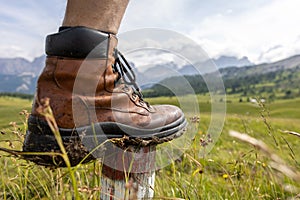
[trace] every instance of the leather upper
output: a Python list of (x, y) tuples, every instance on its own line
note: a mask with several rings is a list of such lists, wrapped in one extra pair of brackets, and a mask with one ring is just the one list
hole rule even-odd
[(115, 51), (117, 44), (117, 38), (113, 35), (107, 36), (107, 57), (101, 58), (85, 58), (87, 59), (56, 56), (48, 56), (46, 60), (46, 65), (38, 80), (36, 96), (32, 111), (32, 115), (43, 117), (36, 110), (42, 98), (50, 98), (50, 105), (57, 123), (60, 128), (72, 129), (75, 127), (80, 127), (89, 125), (100, 122), (116, 122), (139, 128), (150, 129), (162, 127), (175, 121), (184, 115), (178, 107), (168, 105), (156, 106), (152, 106), (145, 102), (137, 95), (136, 95), (131, 87), (122, 82), (122, 78), (116, 83), (120, 74), (114, 71), (112, 66), (115, 62)]

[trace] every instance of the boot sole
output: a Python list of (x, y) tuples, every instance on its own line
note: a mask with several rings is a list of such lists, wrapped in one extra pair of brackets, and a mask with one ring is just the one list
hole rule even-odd
[[(159, 144), (170, 141), (180, 136), (184, 133), (187, 123), (183, 115), (182, 117), (164, 127), (152, 129), (142, 129), (118, 123), (110, 122), (103, 122), (94, 124), (90, 126), (81, 127), (73, 129), (69, 129), (59, 128), (60, 135), (64, 146), (67, 152), (72, 166), (74, 166), (80, 163), (85, 163), (95, 159), (88, 151), (108, 140), (122, 148), (132, 145), (145, 146)], [(23, 147), (23, 151), (28, 152), (60, 152), (59, 146), (52, 131), (46, 122), (34, 116), (30, 116), (28, 120), (28, 128)], [(39, 156), (35, 155), (33, 156), (29, 155), (24, 157), (38, 164), (46, 166), (65, 167), (65, 163), (61, 157), (48, 155)], [(87, 150), (86, 145), (93, 148)]]

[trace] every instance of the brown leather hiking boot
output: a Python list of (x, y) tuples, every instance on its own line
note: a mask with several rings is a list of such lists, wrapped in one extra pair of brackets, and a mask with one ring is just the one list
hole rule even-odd
[[(59, 147), (51, 130), (44, 118), (38, 110), (42, 100), (48, 98), (65, 147), (68, 153), (72, 165), (76, 165), (87, 155), (85, 162), (95, 158), (92, 156), (87, 156), (90, 148), (85, 148), (81, 141), (85, 137), (98, 138), (99, 142), (105, 139), (126, 137), (128, 141), (137, 139), (147, 141), (147, 144), (160, 143), (180, 136), (179, 132), (185, 128), (186, 122), (184, 115), (179, 108), (169, 105), (152, 106), (143, 100), (142, 94), (136, 83), (133, 71), (123, 56), (116, 48), (117, 40), (114, 35), (82, 27), (75, 27), (65, 29), (56, 34), (47, 36), (46, 49), (47, 56), (46, 65), (38, 81), (36, 95), (31, 114), (28, 121), (28, 129), (23, 147), (23, 151), (34, 152), (56, 152), (60, 151)], [(39, 164), (65, 166), (61, 158), (49, 156), (27, 157)]]

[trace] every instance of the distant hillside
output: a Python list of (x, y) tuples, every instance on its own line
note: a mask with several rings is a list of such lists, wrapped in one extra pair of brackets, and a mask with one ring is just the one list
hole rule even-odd
[(37, 77), (40, 73), (44, 66), (45, 60), (45, 56), (41, 56), (36, 58), (31, 62), (23, 58), (0, 58), (0, 93), (7, 92), (16, 93), (14, 92), (21, 93), (32, 94), (35, 92)]
[[(217, 72), (209, 73), (202, 76), (201, 75), (178, 77), (173, 77), (165, 79), (144, 92), (145, 96), (173, 96), (174, 93), (184, 95), (192, 92), (186, 90), (186, 86), (183, 82), (183, 78), (188, 81), (188, 82), (196, 93), (207, 93), (208, 89), (205, 80), (213, 82), (220, 72), (227, 93), (241, 94), (241, 96), (266, 96), (269, 98), (289, 98), (297, 96), (300, 96), (300, 54), (277, 62), (243, 67), (230, 67), (221, 69)], [(172, 88), (172, 91), (171, 91), (167, 88)]]
[[(0, 77), (1, 79), (0, 92), (19, 92), (23, 93), (32, 94), (35, 92), (35, 88), (37, 77), (40, 73), (44, 66), (46, 56), (44, 55), (36, 58), (31, 62), (23, 58), (0, 58)], [(160, 81), (169, 77), (177, 76), (182, 75), (190, 75), (199, 73), (193, 65), (178, 66), (175, 62), (168, 62), (161, 64), (157, 64), (149, 66), (147, 70), (141, 72), (139, 68), (134, 68), (135, 64), (131, 61), (130, 63), (136, 73), (137, 81), (142, 88), (148, 88), (152, 86)], [(235, 57), (222, 56), (217, 59), (213, 59), (200, 64), (203, 65), (207, 65), (208, 62), (213, 62), (220, 68), (232, 66), (239, 66), (250, 65), (251, 63), (246, 57), (239, 59)], [(215, 70), (215, 68), (211, 68), (210, 70)]]
[(246, 56), (240, 59), (235, 57), (227, 56), (221, 56), (220, 58), (207, 60), (203, 62), (199, 62), (191, 64), (180, 66), (179, 64), (172, 61), (159, 64), (156, 64), (147, 66), (147, 70), (143, 71), (139, 68), (135, 68), (137, 75), (137, 82), (144, 88), (148, 88), (154, 84), (164, 79), (169, 78), (174, 76), (187, 75), (203, 74), (215, 71), (217, 69), (235, 66), (238, 67), (253, 65)]
[[(184, 75), (193, 75), (201, 73), (202, 74), (208, 73), (212, 72), (216, 70), (215, 68), (210, 68), (205, 66), (210, 66), (213, 64), (218, 68), (216, 69), (221, 69), (231, 67), (238, 67), (251, 66), (254, 64), (250, 62), (247, 57), (244, 57), (240, 59), (237, 58), (232, 56), (222, 56), (217, 59), (213, 59), (202, 62), (195, 63), (192, 65), (186, 65), (179, 69), (179, 72)], [(195, 66), (199, 66), (199, 69), (196, 69)]]
[[(200, 65), (207, 68), (209, 73), (202, 75), (194, 75), (199, 73), (193, 65), (179, 66), (175, 63), (171, 62), (163, 64), (153, 65), (143, 72), (140, 72), (138, 68), (134, 68), (138, 82), (143, 88), (150, 88), (150, 90), (146, 90), (145, 94), (149, 96), (170, 95), (170, 91), (162, 88), (158, 83), (168, 85), (172, 88), (179, 90), (178, 94), (184, 94), (188, 92), (183, 89), (182, 78), (179, 80), (175, 77), (184, 75), (196, 92), (199, 93), (207, 92), (207, 88), (204, 80), (212, 80), (216, 74), (210, 66), (214, 63), (218, 65), (219, 71), (223, 79), (228, 92), (239, 92), (250, 93), (244, 90), (256, 89), (252, 91), (260, 92), (259, 88), (271, 87), (282, 88), (281, 94), (288, 93), (288, 87), (292, 88), (290, 92), (295, 93), (296, 88), (299, 84), (297, 75), (300, 64), (300, 54), (274, 63), (266, 63), (258, 65), (252, 65), (246, 56), (240, 59), (234, 57), (224, 56), (208, 61), (202, 62)], [(37, 78), (44, 66), (45, 56), (40, 56), (31, 62), (23, 58), (5, 59), (0, 59), (0, 93), (4, 92), (34, 94), (35, 91)], [(134, 67), (134, 62), (130, 64)], [(204, 70), (200, 73), (208, 72)]]
[(300, 66), (300, 55), (296, 55), (273, 63), (266, 63), (252, 66), (248, 66), (240, 68), (236, 67), (231, 67), (224, 69), (220, 69), (220, 71), (221, 75), (225, 78), (231, 78), (244, 77), (248, 76), (265, 74), (271, 72), (275, 72), (277, 71), (291, 69)]
[(19, 75), (8, 75), (0, 74), (0, 93), (7, 92), (18, 93), (33, 94), (35, 91), (37, 77), (31, 73), (23, 73)]

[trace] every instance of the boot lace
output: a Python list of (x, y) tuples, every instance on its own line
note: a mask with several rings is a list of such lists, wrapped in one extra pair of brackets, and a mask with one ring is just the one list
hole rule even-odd
[(113, 66), (114, 71), (118, 73), (118, 77), (116, 81), (116, 82), (120, 81), (120, 78), (125, 84), (126, 85), (131, 86), (133, 90), (133, 93), (139, 97), (141, 101), (142, 101), (148, 104), (148, 103), (143, 100), (143, 96), (141, 92), (141, 90), (136, 81), (136, 76), (133, 69), (120, 51), (116, 50), (115, 53), (115, 62)]

